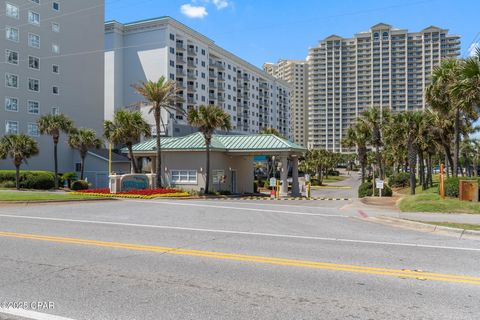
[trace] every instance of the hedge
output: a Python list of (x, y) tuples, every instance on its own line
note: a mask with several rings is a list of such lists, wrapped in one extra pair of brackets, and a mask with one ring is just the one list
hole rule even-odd
[[(371, 180), (370, 182), (366, 182), (360, 185), (358, 191), (358, 197), (361, 198), (368, 197), (372, 196), (372, 190), (373, 186)], [(390, 187), (386, 184), (384, 184), (384, 188), (382, 190), (381, 194), (382, 196), (391, 197), (392, 195), (392, 191)], [(375, 189), (375, 196), (379, 195), (378, 189)]]
[(89, 188), (88, 183), (87, 181), (81, 180), (76, 180), (78, 181), (74, 181), (71, 185), (71, 190), (76, 191), (83, 190), (87, 190)]
[(389, 186), (391, 187), (398, 188), (402, 187), (403, 188), (410, 186), (410, 173), (404, 172), (400, 172), (398, 173), (392, 174), (388, 179)]
[[(54, 188), (54, 175), (52, 172), (44, 171), (26, 171), (22, 170), (20, 173), (20, 188), (29, 189), (39, 189), (46, 190)], [(12, 182), (15, 183), (16, 179), (16, 174), (15, 170), (0, 170), (0, 183), (4, 184), (8, 182)]]

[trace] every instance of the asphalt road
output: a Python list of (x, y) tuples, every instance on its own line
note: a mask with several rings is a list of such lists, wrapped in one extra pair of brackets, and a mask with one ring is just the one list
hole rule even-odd
[(19, 302), (36, 302), (53, 303), (52, 308), (36, 308), (35, 312), (17, 312), (17, 316), (0, 315), (0, 319), (245, 319), (478, 319), (480, 312), (480, 242), (399, 229), (362, 220), (354, 204), (343, 201), (211, 201), (128, 200), (75, 204), (0, 207), (0, 303)]

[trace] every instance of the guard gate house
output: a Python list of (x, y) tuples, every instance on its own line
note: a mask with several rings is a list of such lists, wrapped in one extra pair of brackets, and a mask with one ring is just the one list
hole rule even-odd
[[(233, 193), (252, 193), (254, 186), (254, 167), (253, 157), (258, 155), (275, 156), (282, 164), (280, 175), (282, 181), (281, 194), (288, 194), (288, 159), (292, 167), (292, 195), (299, 195), (298, 168), (298, 159), (307, 149), (297, 144), (273, 135), (213, 135), (211, 146), (210, 171), (210, 185), (212, 190), (227, 190)], [(162, 163), (162, 180), (164, 185), (190, 190), (195, 190), (199, 191), (205, 188), (206, 170), (206, 148), (202, 133), (196, 133), (182, 137), (161, 137)], [(151, 139), (133, 146), (134, 157), (139, 163), (143, 163), (143, 172), (155, 173), (156, 149), (156, 139)], [(122, 152), (127, 153), (126, 148)]]

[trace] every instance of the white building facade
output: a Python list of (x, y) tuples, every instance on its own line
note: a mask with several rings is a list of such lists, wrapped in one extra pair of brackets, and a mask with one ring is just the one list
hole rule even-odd
[[(43, 0), (9, 0), (0, 2), (0, 26), (3, 31), (0, 35), (0, 47), (2, 58), (0, 62), (0, 73), (3, 79), (0, 88), (0, 136), (5, 134), (26, 133), (36, 139), (39, 143), (40, 154), (32, 158), (21, 168), (41, 170), (53, 170), (53, 143), (51, 136), (40, 136), (37, 121), (41, 115), (51, 113), (62, 113), (73, 119), (77, 127), (94, 128), (101, 137), (104, 110), (103, 106), (104, 34), (103, 30), (104, 18), (104, 0), (61, 0), (57, 1)], [(59, 172), (74, 171), (73, 151), (68, 147), (64, 136), (59, 145)], [(0, 161), (0, 169), (12, 168), (11, 160)]]
[(290, 114), (292, 137), (292, 141), (303, 146), (307, 146), (308, 136), (308, 103), (307, 87), (308, 75), (308, 64), (306, 60), (288, 60), (282, 59), (275, 63), (265, 63), (262, 68), (268, 73), (288, 83), (291, 87), (291, 107)]
[[(285, 136), (290, 138), (290, 89), (289, 85), (216, 45), (212, 40), (169, 17), (162, 17), (154, 19), (124, 24), (115, 21), (105, 22), (105, 119), (111, 119), (115, 110), (136, 104), (143, 99), (133, 91), (131, 85), (146, 80), (156, 81), (161, 77), (176, 81), (178, 87), (182, 89), (183, 102), (178, 104), (178, 108), (186, 112), (190, 109), (202, 105), (214, 104), (224, 109), (232, 118), (232, 132), (244, 134), (257, 133), (263, 128), (275, 128)], [(163, 124), (161, 135), (180, 136), (191, 133), (193, 129), (189, 127), (184, 114), (162, 114)], [(153, 125), (153, 118), (148, 121)]]
[(448, 35), (448, 30), (432, 26), (417, 32), (411, 33), (402, 29), (396, 29), (389, 25), (381, 23), (374, 26), (367, 32), (358, 33), (352, 38), (344, 38), (334, 35), (328, 37), (309, 50), (308, 103), (309, 112), (308, 129), (308, 147), (325, 149), (336, 152), (344, 152), (341, 142), (346, 131), (366, 108), (373, 105), (389, 109), (395, 112), (426, 109), (424, 94), (434, 67), (439, 64), (442, 59), (458, 57), (460, 52), (460, 36)]

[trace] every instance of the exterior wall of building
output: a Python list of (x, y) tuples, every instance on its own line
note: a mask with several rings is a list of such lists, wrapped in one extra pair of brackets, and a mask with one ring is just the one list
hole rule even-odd
[(358, 33), (352, 38), (343, 38), (335, 35), (322, 40), (317, 46), (309, 49), (308, 103), (309, 113), (308, 128), (309, 132), (308, 148), (321, 148), (337, 152), (344, 152), (341, 142), (347, 129), (367, 107), (374, 105), (397, 112), (423, 109), (427, 107), (424, 97), (425, 90), (429, 83), (429, 79), (434, 67), (444, 58), (458, 57), (460, 49), (460, 36), (449, 35), (447, 30), (434, 27), (429, 27), (419, 32), (411, 33), (406, 30), (397, 29), (385, 24), (377, 24), (367, 32)]
[[(183, 112), (200, 105), (214, 104), (220, 106), (231, 115), (233, 133), (256, 133), (264, 127), (273, 127), (289, 138), (291, 134), (289, 122), (290, 114), (290, 86), (218, 46), (211, 40), (171, 18), (165, 17), (146, 21), (123, 24), (114, 21), (105, 23), (105, 41), (106, 51), (105, 55), (106, 77), (105, 107), (107, 119), (112, 117), (114, 110), (137, 103), (143, 99), (132, 90), (131, 85), (140, 81), (157, 80), (162, 76), (176, 81), (185, 102), (176, 104)], [(179, 112), (172, 115), (163, 114), (162, 118), (165, 125), (161, 133), (169, 136), (178, 135), (181, 131), (180, 127), (186, 125), (186, 117)], [(153, 124), (153, 118), (148, 120)]]
[[(32, 158), (23, 169), (53, 170), (53, 145), (51, 137), (40, 137), (36, 123), (40, 115), (56, 112), (63, 113), (74, 120), (77, 126), (93, 128), (101, 135), (103, 118), (104, 82), (103, 72), (104, 68), (104, 4), (102, 0), (62, 1), (42, 1), (38, 4), (32, 1), (17, 0), (1, 1), (0, 8), (0, 25), (3, 32), (0, 36), (0, 44), (2, 60), (0, 64), (0, 73), (2, 80), (0, 87), (0, 134), (23, 132), (33, 136), (39, 143), (40, 155)], [(71, 171), (73, 153), (62, 138), (59, 147), (59, 171)], [(6, 85), (7, 74), (16, 76), (17, 88), (11, 88)], [(1, 161), (0, 168), (12, 168), (11, 161)], [(17, 57), (16, 61), (8, 60), (7, 50), (13, 52)], [(7, 39), (7, 33), (13, 32), (12, 40)], [(13, 106), (11, 100), (17, 101)]]
[(265, 71), (275, 77), (283, 80), (291, 85), (290, 124), (292, 133), (291, 137), (294, 142), (304, 146), (307, 146), (308, 134), (307, 126), (308, 120), (308, 112), (307, 103), (308, 97), (307, 93), (308, 67), (307, 61), (301, 60), (280, 60), (276, 63), (266, 63), (263, 67)]
[[(85, 165), (84, 176), (88, 181), (91, 185), (92, 188), (108, 188), (108, 181), (109, 171), (108, 159), (103, 159), (93, 155), (87, 154), (85, 161)], [(115, 172), (117, 174), (127, 174), (131, 172), (129, 162), (112, 162), (112, 172)], [(67, 171), (75, 172), (80, 179), (80, 171), (76, 171), (77, 165), (81, 163), (79, 153), (80, 152), (76, 151), (73, 156), (72, 166)]]

